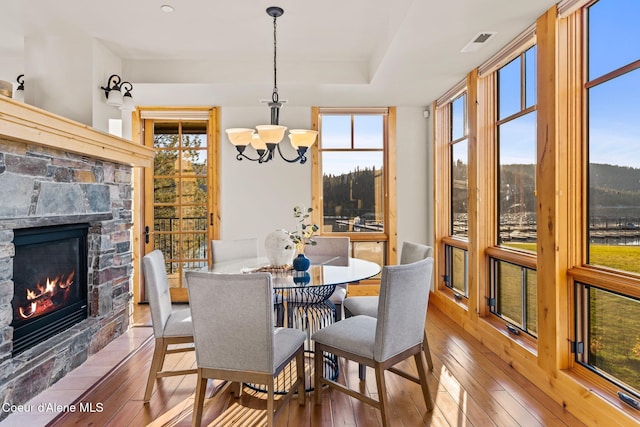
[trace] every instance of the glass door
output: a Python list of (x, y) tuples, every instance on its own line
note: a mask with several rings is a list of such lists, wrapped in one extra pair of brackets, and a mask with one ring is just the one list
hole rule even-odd
[(213, 237), (214, 213), (212, 206), (212, 168), (212, 150), (210, 139), (209, 120), (167, 120), (147, 119), (144, 123), (146, 145), (151, 146), (156, 150), (153, 172), (145, 174), (145, 199), (144, 203), (145, 215), (145, 254), (159, 248), (164, 254), (172, 301), (188, 301), (188, 297), (184, 277), (185, 270), (208, 266), (210, 258), (209, 242)]

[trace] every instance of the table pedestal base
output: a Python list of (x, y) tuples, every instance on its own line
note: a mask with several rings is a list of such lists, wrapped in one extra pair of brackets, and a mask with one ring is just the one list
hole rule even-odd
[[(335, 318), (335, 305), (328, 300), (314, 303), (302, 302), (296, 302), (285, 297), (285, 316), (286, 322), (285, 326), (295, 328), (306, 332), (307, 338), (305, 345), (305, 391), (314, 391), (313, 381), (314, 347), (311, 337), (315, 332), (333, 323)], [(295, 361), (285, 367), (275, 381), (275, 394), (286, 394), (295, 381), (296, 371)], [(339, 373), (337, 356), (329, 353), (324, 353), (324, 376), (333, 380), (337, 379)], [(266, 392), (266, 386), (261, 384), (245, 384), (254, 391)]]

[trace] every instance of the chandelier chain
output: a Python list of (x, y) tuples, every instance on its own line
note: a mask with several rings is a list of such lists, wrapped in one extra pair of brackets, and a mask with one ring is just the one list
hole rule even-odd
[(273, 18), (273, 48), (274, 54), (273, 52), (274, 74), (274, 86), (272, 96), (272, 101), (276, 104), (279, 100), (277, 84), (277, 43), (277, 18), (275, 15)]

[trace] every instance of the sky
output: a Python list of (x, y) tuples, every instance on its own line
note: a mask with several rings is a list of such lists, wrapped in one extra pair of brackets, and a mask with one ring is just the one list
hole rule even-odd
[[(323, 174), (340, 175), (355, 170), (355, 165), (359, 165), (361, 169), (375, 167), (379, 169), (383, 167), (383, 151), (343, 152), (332, 151), (322, 153)], [(383, 116), (379, 114), (371, 115), (359, 115), (355, 117), (353, 128), (354, 142), (354, 148), (367, 149), (383, 149)], [(323, 115), (321, 133), (323, 149), (331, 148), (338, 149), (349, 149), (351, 142), (351, 115)]]
[[(613, 80), (599, 84), (588, 91), (589, 104), (588, 119), (590, 162), (640, 168), (640, 70), (633, 70)], [(589, 79), (594, 79), (640, 59), (640, 26), (637, 21), (640, 17), (640, 0), (601, 0), (589, 10), (588, 71)], [(501, 164), (530, 163), (535, 160), (535, 113), (501, 126), (501, 138), (502, 142), (513, 141), (511, 145), (501, 144)], [(516, 61), (505, 66), (501, 72), (502, 91), (500, 116), (505, 117), (519, 110), (520, 63)], [(526, 107), (534, 103), (535, 79), (527, 79), (526, 90)], [(527, 74), (532, 76), (535, 64), (535, 55), (529, 51), (525, 60)], [(454, 121), (459, 120), (462, 110), (453, 106)], [(466, 155), (465, 149), (456, 152)]]
[[(589, 105), (590, 163), (602, 163), (640, 168), (640, 69), (636, 69), (614, 80), (603, 83), (589, 90)], [(638, 22), (640, 15), (640, 0), (601, 0), (589, 9), (589, 55), (588, 62), (589, 80), (594, 79), (634, 61), (640, 60), (640, 26)]]
[[(587, 115), (589, 142), (589, 162), (640, 168), (640, 69), (627, 73), (613, 80), (602, 83), (588, 90), (589, 109)], [(640, 59), (640, 0), (601, 0), (589, 8), (588, 57), (588, 79), (594, 79)], [(501, 126), (500, 164), (525, 164), (535, 162), (535, 122), (536, 116), (534, 112)], [(502, 90), (500, 101), (500, 117), (505, 117), (520, 110), (520, 64), (518, 60), (504, 66), (500, 74)], [(361, 153), (356, 154), (338, 153), (326, 153), (323, 158), (323, 169), (325, 173), (338, 175), (354, 169), (353, 165), (382, 167), (382, 157), (377, 153)], [(322, 131), (322, 147), (348, 148), (343, 141), (351, 141), (349, 116), (323, 116)], [(359, 116), (354, 131), (357, 148), (380, 147), (382, 130), (380, 116)], [(527, 76), (535, 76), (536, 50), (535, 46), (525, 53), (525, 72)], [(525, 90), (526, 106), (535, 105), (536, 82), (534, 78), (526, 78)], [(454, 122), (462, 121), (462, 103), (456, 103), (453, 109)], [(463, 162), (467, 161), (467, 151), (460, 149), (455, 152), (464, 156)], [(461, 136), (458, 130), (454, 130), (454, 140)]]

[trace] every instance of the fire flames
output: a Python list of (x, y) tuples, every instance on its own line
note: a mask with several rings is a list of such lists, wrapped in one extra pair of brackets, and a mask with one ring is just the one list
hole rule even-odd
[(74, 271), (65, 278), (63, 275), (57, 276), (53, 279), (47, 278), (45, 284), (37, 283), (35, 290), (26, 289), (26, 298), (27, 304), (17, 308), (22, 319), (26, 319), (43, 313), (64, 302), (69, 289), (73, 283)]

